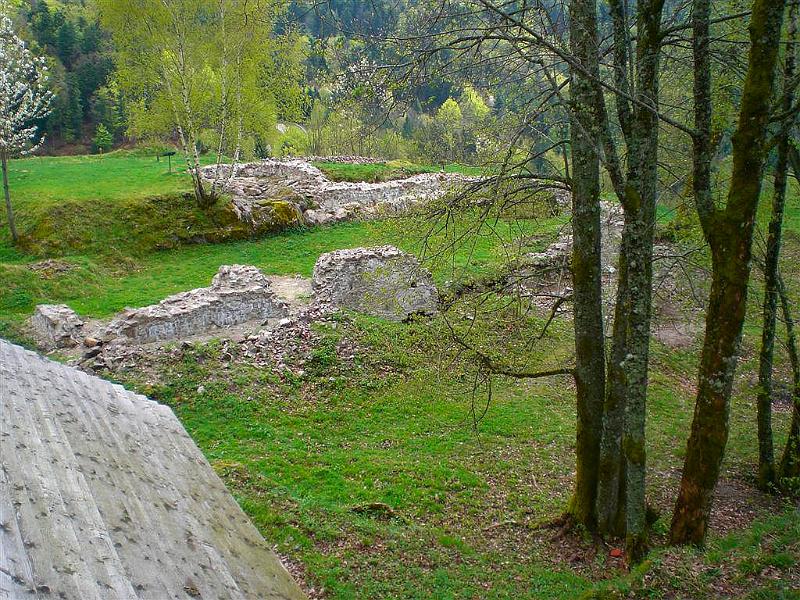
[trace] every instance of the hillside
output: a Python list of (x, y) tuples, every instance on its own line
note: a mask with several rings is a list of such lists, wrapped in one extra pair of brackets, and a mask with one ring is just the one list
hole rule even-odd
[[(136, 367), (107, 375), (171, 406), (266, 538), (274, 541), (308, 588), (329, 598), (434, 597), (613, 597), (614, 589), (640, 598), (670, 588), (679, 597), (711, 597), (718, 588), (766, 598), (797, 586), (797, 520), (789, 508), (749, 487), (755, 442), (750, 394), (756, 331), (747, 337), (748, 358), (737, 379), (731, 438), (710, 548), (706, 554), (657, 550), (651, 561), (629, 574), (611, 546), (595, 546), (588, 537), (562, 532), (555, 523), (569, 495), (572, 467), (573, 388), (565, 378), (557, 384), (495, 379), (489, 404), (484, 387), (473, 390), (475, 371), (449, 342), (448, 327), (470, 325), (440, 318), (404, 325), (344, 314), (332, 325), (320, 325), (282, 360), (290, 367), (279, 367), (227, 340), (167, 346), (162, 352), (147, 352), (135, 359)], [(192, 204), (181, 197), (183, 179), (163, 173), (164, 165), (134, 154), (82, 159), (34, 159), (15, 164), (23, 223), (28, 227), (43, 215), (57, 215), (57, 225), (40, 239), (65, 240), (92, 218), (92, 236), (64, 253), (42, 243), (36, 257), (4, 246), (0, 302), (5, 336), (25, 339), (22, 322), (39, 302), (65, 302), (86, 317), (106, 317), (126, 306), (144, 306), (173, 293), (205, 285), (220, 264), (254, 264), (269, 274), (309, 276), (319, 254), (333, 249), (391, 242), (412, 251), (419, 248), (418, 234), (401, 222), (352, 223), (226, 243), (194, 242), (160, 250), (150, 234), (184, 227)], [(691, 402), (698, 340), (681, 350), (655, 344), (647, 448), (652, 467), (649, 499), (662, 515), (654, 526), (656, 546), (662, 543), (681, 458), (679, 448), (692, 414)], [(570, 325), (558, 320), (526, 355), (528, 364), (555, 367), (570, 359)], [(458, 265), (475, 276), (488, 277), (503, 264), (504, 245), (492, 233), (461, 253)], [(489, 341), (498, 323), (527, 338), (542, 327), (547, 314), (536, 312), (520, 320), (509, 305), (479, 327)], [(562, 228), (563, 218), (539, 218), (525, 224), (531, 251), (542, 250)], [(439, 264), (434, 275), (441, 285), (453, 278), (453, 265)], [(789, 413), (778, 407), (775, 418), (780, 443)], [(172, 207), (159, 217), (143, 209), (161, 203)], [(54, 186), (70, 168), (72, 188)], [(510, 241), (523, 221), (507, 222)], [(789, 252), (795, 252), (800, 237), (790, 232)], [(129, 182), (136, 179), (138, 195), (126, 197)], [(796, 196), (791, 203), (793, 231), (798, 207)], [(25, 230), (34, 237), (46, 231), (40, 226)]]

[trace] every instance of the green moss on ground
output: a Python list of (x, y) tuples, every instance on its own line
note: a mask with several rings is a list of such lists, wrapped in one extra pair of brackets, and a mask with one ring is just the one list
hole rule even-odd
[(197, 209), (192, 194), (173, 194), (120, 201), (100, 206), (93, 200), (68, 201), (42, 208), (26, 216), (18, 249), (29, 255), (42, 258), (75, 255), (119, 255), (137, 257), (159, 250), (174, 248), (188, 244), (243, 239), (255, 235), (252, 227), (238, 220), (229, 203), (222, 200), (209, 210)]

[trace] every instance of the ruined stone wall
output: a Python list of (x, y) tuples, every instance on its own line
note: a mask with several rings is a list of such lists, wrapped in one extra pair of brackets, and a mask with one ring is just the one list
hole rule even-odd
[(38, 305), (29, 323), (34, 336), (41, 347), (48, 350), (73, 347), (81, 340), (83, 335), (84, 323), (76, 313), (66, 305)]
[(261, 205), (276, 199), (290, 203), (297, 209), (302, 221), (311, 226), (359, 218), (369, 218), (405, 210), (414, 203), (437, 197), (474, 179), (455, 174), (435, 173), (417, 175), (404, 179), (378, 183), (332, 182), (318, 169), (305, 160), (265, 161), (237, 165), (231, 178), (231, 167), (227, 165), (205, 167), (201, 173), (206, 180), (220, 182), (226, 192), (230, 194), (237, 211), (242, 219), (257, 222), (262, 215)]
[(433, 315), (438, 311), (438, 293), (429, 272), (421, 267), (415, 257), (392, 246), (374, 248), (359, 248), (336, 251), (321, 255), (314, 266), (312, 285), (318, 301), (337, 307), (342, 307), (366, 314), (397, 321), (402, 321), (415, 314)]
[(172, 296), (155, 305), (124, 311), (109, 324), (103, 335), (104, 339), (125, 338), (140, 343), (145, 343), (183, 338), (251, 321), (264, 321), (270, 318), (284, 317), (287, 313), (287, 305), (271, 290), (269, 280), (256, 267), (234, 265), (221, 267), (210, 287), (198, 289)]
[(309, 162), (318, 162), (342, 164), (378, 164), (385, 163), (387, 159), (380, 158), (366, 157), (351, 155), (340, 155), (338, 156), (313, 156), (305, 157), (305, 160)]

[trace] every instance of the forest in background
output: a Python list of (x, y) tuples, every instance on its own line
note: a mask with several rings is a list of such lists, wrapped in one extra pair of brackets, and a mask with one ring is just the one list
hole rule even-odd
[[(377, 70), (387, 58), (383, 39), (397, 27), (401, 6), (393, 0), (366, 2), (339, 0), (321, 3), (295, 0), (283, 6), (274, 25), (269, 71), (263, 74), (274, 94), (262, 115), (263, 123), (248, 145), (248, 158), (305, 155), (359, 155), (395, 159), (426, 159), (432, 162), (477, 162), (481, 147), (481, 133), (491, 116), (504, 113), (505, 96), (477, 91), (471, 83), (455, 77), (432, 78), (400, 90)], [(15, 24), (34, 52), (48, 58), (50, 88), (55, 93), (51, 111), (39, 128), (47, 135), (42, 152), (49, 154), (97, 153), (150, 140), (150, 132), (137, 127), (128, 99), (115, 77), (113, 41), (101, 24), (96, 3), (79, 0), (33, 0), (16, 3)], [(202, 152), (214, 145), (210, 139)], [(156, 144), (165, 138), (159, 135)]]

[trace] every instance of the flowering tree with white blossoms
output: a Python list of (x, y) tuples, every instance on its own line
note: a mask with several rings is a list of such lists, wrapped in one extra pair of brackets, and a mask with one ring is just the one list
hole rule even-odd
[(35, 56), (15, 33), (12, 22), (6, 11), (4, 3), (0, 3), (0, 154), (5, 202), (12, 239), (16, 243), (18, 239), (11, 202), (8, 179), (8, 160), (14, 156), (30, 154), (41, 145), (43, 138), (38, 129), (36, 121), (48, 115), (52, 94), (45, 87), (47, 79), (47, 69), (44, 58)]

